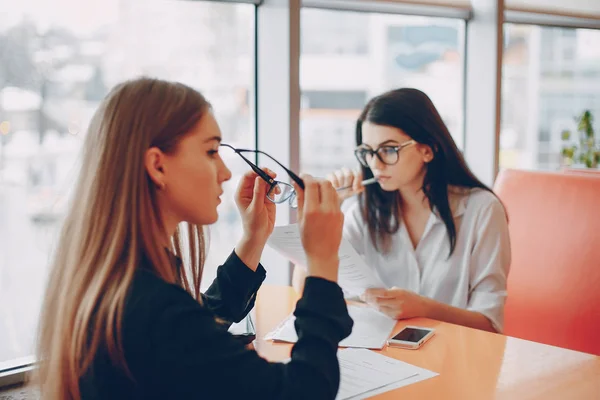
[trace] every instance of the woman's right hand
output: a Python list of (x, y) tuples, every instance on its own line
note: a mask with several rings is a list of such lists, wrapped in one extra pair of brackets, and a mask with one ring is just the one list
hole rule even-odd
[(327, 179), (331, 182), (334, 188), (337, 189), (344, 187), (349, 187), (345, 189), (337, 191), (340, 201), (342, 202), (348, 198), (360, 193), (364, 191), (364, 187), (361, 183), (363, 179), (361, 170), (357, 170), (353, 171), (347, 168), (343, 168), (327, 175)]
[(304, 191), (296, 186), (296, 190), (298, 197), (298, 221), (302, 243), (306, 253), (308, 263), (307, 268), (308, 276), (320, 277), (337, 283), (339, 260), (338, 253), (341, 241), (344, 217), (340, 209), (338, 196), (330, 181), (318, 181), (307, 175), (302, 175), (305, 185)]

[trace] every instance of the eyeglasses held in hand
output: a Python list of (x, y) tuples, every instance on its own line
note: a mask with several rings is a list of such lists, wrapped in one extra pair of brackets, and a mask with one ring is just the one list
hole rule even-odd
[(290, 184), (272, 179), (269, 175), (248, 159), (241, 153), (258, 153), (266, 156), (283, 168), (290, 177), (301, 189), (305, 188), (303, 180), (294, 173), (268, 154), (260, 150), (242, 149), (237, 149), (230, 145), (222, 143), (220, 145), (231, 149), (241, 157), (251, 168), (258, 175), (269, 185), (266, 196), (270, 201), (276, 204), (280, 204), (288, 201), (291, 208), (297, 208), (298, 204), (296, 191)]
[(368, 169), (369, 167), (374, 155), (384, 164), (389, 165), (395, 165), (399, 159), (399, 152), (406, 147), (417, 143), (415, 140), (410, 140), (395, 146), (387, 145), (381, 146), (374, 150), (368, 146), (363, 144), (355, 149), (355, 156), (361, 165)]

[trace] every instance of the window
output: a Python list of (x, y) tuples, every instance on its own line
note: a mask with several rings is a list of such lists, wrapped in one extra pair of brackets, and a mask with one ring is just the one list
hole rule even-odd
[[(301, 50), (300, 73), (302, 100), (300, 135), (302, 171), (323, 177), (328, 173), (343, 166), (353, 167), (357, 166), (353, 153), (355, 145), (355, 122), (361, 110), (370, 98), (387, 90), (402, 87), (414, 87), (422, 90), (430, 96), (449, 128), (459, 147), (463, 147), (463, 62), (464, 20), (313, 9), (308, 8), (301, 11)], [(349, 34), (348, 27), (353, 27), (354, 34)]]
[[(311, 33), (303, 36), (301, 42), (301, 51), (306, 54), (310, 54), (327, 56), (353, 54), (366, 54), (368, 51), (368, 45), (369, 21), (368, 16), (358, 13), (341, 13), (336, 11), (324, 10), (312, 10), (308, 9), (303, 11), (301, 22), (301, 32), (306, 32)], [(329, 40), (323, 40), (319, 34), (312, 34), (318, 32), (327, 36)]]
[[(254, 87), (254, 5), (246, 4), (160, 0), (59, 0), (48, 2), (41, 0), (17, 3), (1, 0), (3, 13), (0, 35), (0, 366), (9, 365), (18, 358), (32, 354), (39, 310), (51, 256), (65, 211), (66, 201), (77, 174), (81, 146), (90, 117), (107, 91), (118, 82), (144, 74), (183, 82), (202, 91), (212, 103), (226, 142), (242, 147), (254, 146), (253, 111), (248, 108)], [(220, 220), (211, 230), (211, 244), (204, 281), (207, 285), (214, 276), (214, 267), (223, 261), (231, 250), (232, 240), (241, 233), (233, 193), (239, 178), (248, 168), (242, 161), (233, 158), (225, 160), (233, 173), (233, 179), (226, 184), (224, 202), (219, 208)]]
[(561, 133), (564, 129), (576, 129), (575, 118), (588, 108), (595, 115), (600, 115), (600, 31), (594, 30), (536, 26), (532, 25), (504, 24), (505, 39), (502, 80), (502, 109), (500, 147), (500, 168), (555, 170), (560, 167)]

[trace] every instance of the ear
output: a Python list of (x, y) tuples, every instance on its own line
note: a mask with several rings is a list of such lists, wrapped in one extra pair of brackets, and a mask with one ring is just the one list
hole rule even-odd
[(164, 170), (165, 154), (161, 150), (156, 147), (152, 147), (146, 151), (144, 160), (145, 166), (146, 171), (151, 179), (158, 188), (163, 190), (166, 185), (166, 179)]
[(428, 163), (432, 161), (434, 157), (434, 152), (430, 146), (429, 145), (421, 144), (420, 147), (420, 151), (422, 156), (423, 162)]

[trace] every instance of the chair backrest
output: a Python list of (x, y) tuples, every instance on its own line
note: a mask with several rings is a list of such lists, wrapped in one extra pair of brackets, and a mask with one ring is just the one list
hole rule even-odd
[(572, 174), (600, 177), (600, 171), (599, 169), (595, 169), (571, 168), (566, 167), (561, 170), (563, 174), (567, 174), (574, 175)]
[(506, 170), (500, 173), (495, 185), (495, 191), (504, 204), (508, 212), (512, 255), (511, 268), (508, 279), (508, 295), (505, 313), (505, 331), (507, 335), (566, 348), (600, 355), (600, 179), (595, 175), (553, 173)]

